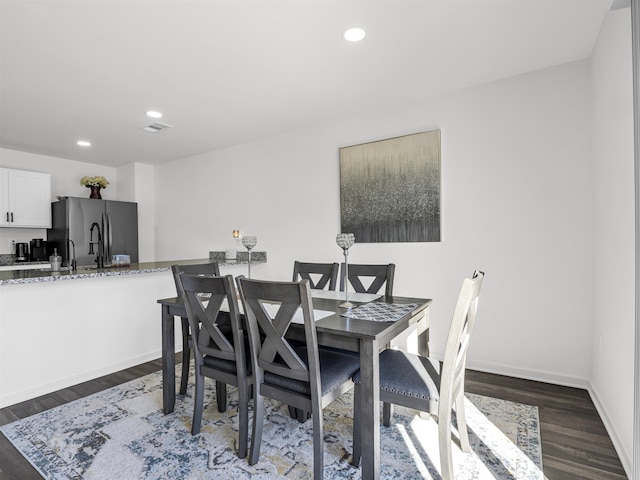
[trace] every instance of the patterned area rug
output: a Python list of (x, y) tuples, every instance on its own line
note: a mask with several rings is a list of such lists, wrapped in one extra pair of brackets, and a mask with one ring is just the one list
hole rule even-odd
[[(174, 414), (162, 415), (161, 373), (157, 372), (147, 376), (4, 426), (0, 430), (46, 479), (167, 479), (312, 479), (312, 422), (301, 423), (290, 418), (286, 406), (268, 400), (260, 461), (252, 467), (236, 456), (237, 428), (237, 397), (234, 387), (229, 387), (227, 412), (217, 412), (213, 382), (208, 380), (201, 434), (194, 436), (190, 435), (193, 381), (186, 396), (177, 396)], [(524, 480), (543, 479), (537, 407), (469, 394), (466, 405), (473, 453), (464, 454), (454, 445), (454, 466), (457, 479), (485, 479)], [(381, 427), (381, 479), (440, 479), (436, 421), (422, 418), (413, 411), (396, 406), (391, 428)], [(325, 479), (360, 479), (360, 471), (349, 464), (352, 442), (352, 394), (347, 394), (325, 408)]]

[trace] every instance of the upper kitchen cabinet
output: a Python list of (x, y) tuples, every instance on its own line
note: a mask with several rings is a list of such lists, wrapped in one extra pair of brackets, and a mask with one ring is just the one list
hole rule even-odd
[(51, 178), (49, 174), (0, 168), (0, 227), (45, 228), (51, 228)]

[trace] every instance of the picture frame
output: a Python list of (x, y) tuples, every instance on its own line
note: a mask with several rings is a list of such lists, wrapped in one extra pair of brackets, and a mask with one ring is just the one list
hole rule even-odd
[(355, 234), (356, 243), (413, 242), (439, 242), (441, 234), (440, 222), (441, 156), (441, 133), (439, 129), (339, 148), (340, 181), (341, 231)]

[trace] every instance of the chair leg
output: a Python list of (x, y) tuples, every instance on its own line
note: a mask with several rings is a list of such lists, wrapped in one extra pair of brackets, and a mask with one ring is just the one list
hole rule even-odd
[(188, 319), (184, 317), (181, 317), (182, 333), (182, 342), (183, 346), (182, 355), (182, 369), (180, 386), (179, 393), (183, 395), (185, 394), (187, 389), (189, 372), (190, 364), (190, 352), (191, 350), (189, 344), (189, 328)]
[(192, 427), (191, 431), (192, 435), (196, 435), (200, 432), (200, 428), (202, 416), (203, 408), (204, 386), (204, 377), (196, 370), (195, 385), (194, 410), (192, 422)]
[(314, 459), (314, 480), (323, 480), (324, 462), (323, 454), (324, 454), (323, 416), (322, 407), (318, 404), (318, 408), (314, 408), (312, 413), (313, 423), (313, 437)]
[(447, 412), (440, 411), (438, 417), (439, 446), (440, 456), (441, 472), (442, 480), (454, 480), (452, 454), (451, 421), (451, 408), (446, 408)]
[(264, 408), (264, 397), (254, 390), (254, 402), (253, 423), (249, 464), (252, 465), (256, 464), (259, 458), (263, 426)]
[(248, 408), (249, 398), (248, 387), (240, 379), (239, 383), (242, 384), (238, 386), (239, 402), (238, 412), (239, 426), (239, 433), (238, 456), (240, 458), (245, 458), (247, 455), (248, 431)]
[(227, 404), (227, 393), (226, 384), (216, 380), (215, 385), (216, 383), (216, 397), (218, 409), (219, 412), (225, 412)]
[(383, 402), (383, 425), (386, 427), (390, 426), (391, 422), (391, 419), (393, 415), (393, 404), (387, 402)]
[(290, 405), (288, 407), (289, 414), (292, 419), (297, 419), (298, 414), (297, 413), (297, 409), (294, 407)]
[(297, 411), (297, 420), (301, 423), (305, 423), (310, 417), (311, 419), (311, 413), (301, 409), (296, 409)]
[(353, 452), (351, 464), (356, 467), (359, 467), (361, 458), (361, 428), (360, 424), (361, 422), (360, 415), (361, 417), (360, 407), (361, 385), (356, 383), (354, 389), (354, 402), (353, 409), (354, 413), (353, 422)]
[(311, 418), (311, 413), (297, 408), (290, 405), (288, 407), (289, 414), (292, 419), (296, 419), (301, 423), (305, 423), (307, 419)]

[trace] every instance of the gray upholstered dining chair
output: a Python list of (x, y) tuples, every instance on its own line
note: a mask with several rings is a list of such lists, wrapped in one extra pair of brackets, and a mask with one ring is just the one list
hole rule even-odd
[[(193, 419), (191, 432), (194, 436), (199, 433), (203, 410), (204, 386), (204, 377), (215, 379), (218, 410), (222, 412), (226, 410), (227, 384), (237, 386), (239, 399), (238, 407), (239, 429), (238, 457), (245, 458), (247, 454), (248, 432), (248, 407), (250, 395), (250, 387), (253, 381), (248, 363), (243, 325), (238, 309), (237, 298), (232, 276), (212, 277), (183, 274), (178, 275), (179, 285), (183, 296), (193, 340), (193, 348), (195, 368), (195, 387)], [(222, 330), (218, 324), (218, 315), (225, 302), (228, 306), (231, 329), (231, 333)]]
[[(383, 285), (385, 285), (385, 296), (392, 296), (395, 270), (395, 264), (370, 265), (370, 264), (348, 264), (348, 281), (355, 293), (370, 293), (374, 294), (379, 292)], [(342, 263), (340, 275), (340, 290), (344, 292), (345, 284), (345, 264)], [(365, 287), (363, 280), (366, 278), (372, 280), (369, 286)]]
[[(294, 261), (293, 278), (294, 282), (304, 279), (308, 280), (312, 289), (324, 289), (328, 286), (328, 290), (335, 290), (337, 283), (339, 267), (339, 263), (313, 263)], [(314, 278), (318, 278), (318, 280), (314, 282)]]
[[(182, 340), (183, 349), (182, 352), (182, 367), (180, 387), (179, 391), (183, 396), (186, 392), (188, 381), (190, 364), (191, 350), (191, 338), (188, 319), (184, 317), (181, 318)], [(197, 275), (220, 276), (219, 266), (217, 262), (209, 262), (211, 263), (184, 265), (173, 265), (172, 269), (174, 280), (176, 287), (176, 292), (178, 297), (182, 297), (179, 286), (178, 279), (178, 275), (183, 272), (188, 274)]]
[[(249, 462), (252, 466), (259, 460), (264, 417), (264, 398), (268, 397), (307, 412), (311, 412), (313, 424), (314, 470), (314, 480), (323, 478), (324, 455), (323, 434), (323, 408), (354, 386), (351, 377), (359, 367), (358, 357), (337, 352), (320, 350), (318, 346), (316, 328), (308, 279), (297, 282), (274, 282), (255, 280), (238, 277), (236, 280), (243, 304), (250, 341), (252, 369), (254, 373), (254, 412)], [(303, 324), (304, 344), (293, 346), (286, 337), (294, 320), (299, 317)]]
[[(408, 353), (398, 350), (386, 350), (379, 354), (380, 399), (383, 403), (383, 424), (389, 427), (392, 415), (391, 404), (395, 404), (429, 413), (438, 417), (438, 424), (441, 473), (443, 480), (454, 480), (451, 443), (451, 431), (452, 411), (455, 406), (459, 437), (462, 451), (468, 453), (470, 449), (464, 406), (464, 387), (466, 356), (470, 338), (474, 328), (479, 296), (485, 273), (476, 271), (472, 278), (466, 278), (463, 282), (454, 311), (448, 334), (443, 361)], [(354, 375), (355, 389), (354, 403), (355, 407), (353, 453), (352, 464), (359, 466), (361, 453), (361, 441), (359, 433), (360, 412), (360, 371)]]
[[(311, 289), (320, 289), (324, 290), (328, 285), (328, 290), (336, 290), (339, 271), (339, 265), (337, 262), (333, 263), (316, 263), (295, 261), (294, 265), (292, 281), (296, 282), (300, 280), (305, 279), (309, 281)], [(289, 408), (291, 417), (296, 418), (301, 422), (305, 422), (310, 417), (310, 413), (301, 411), (290, 406)]]

